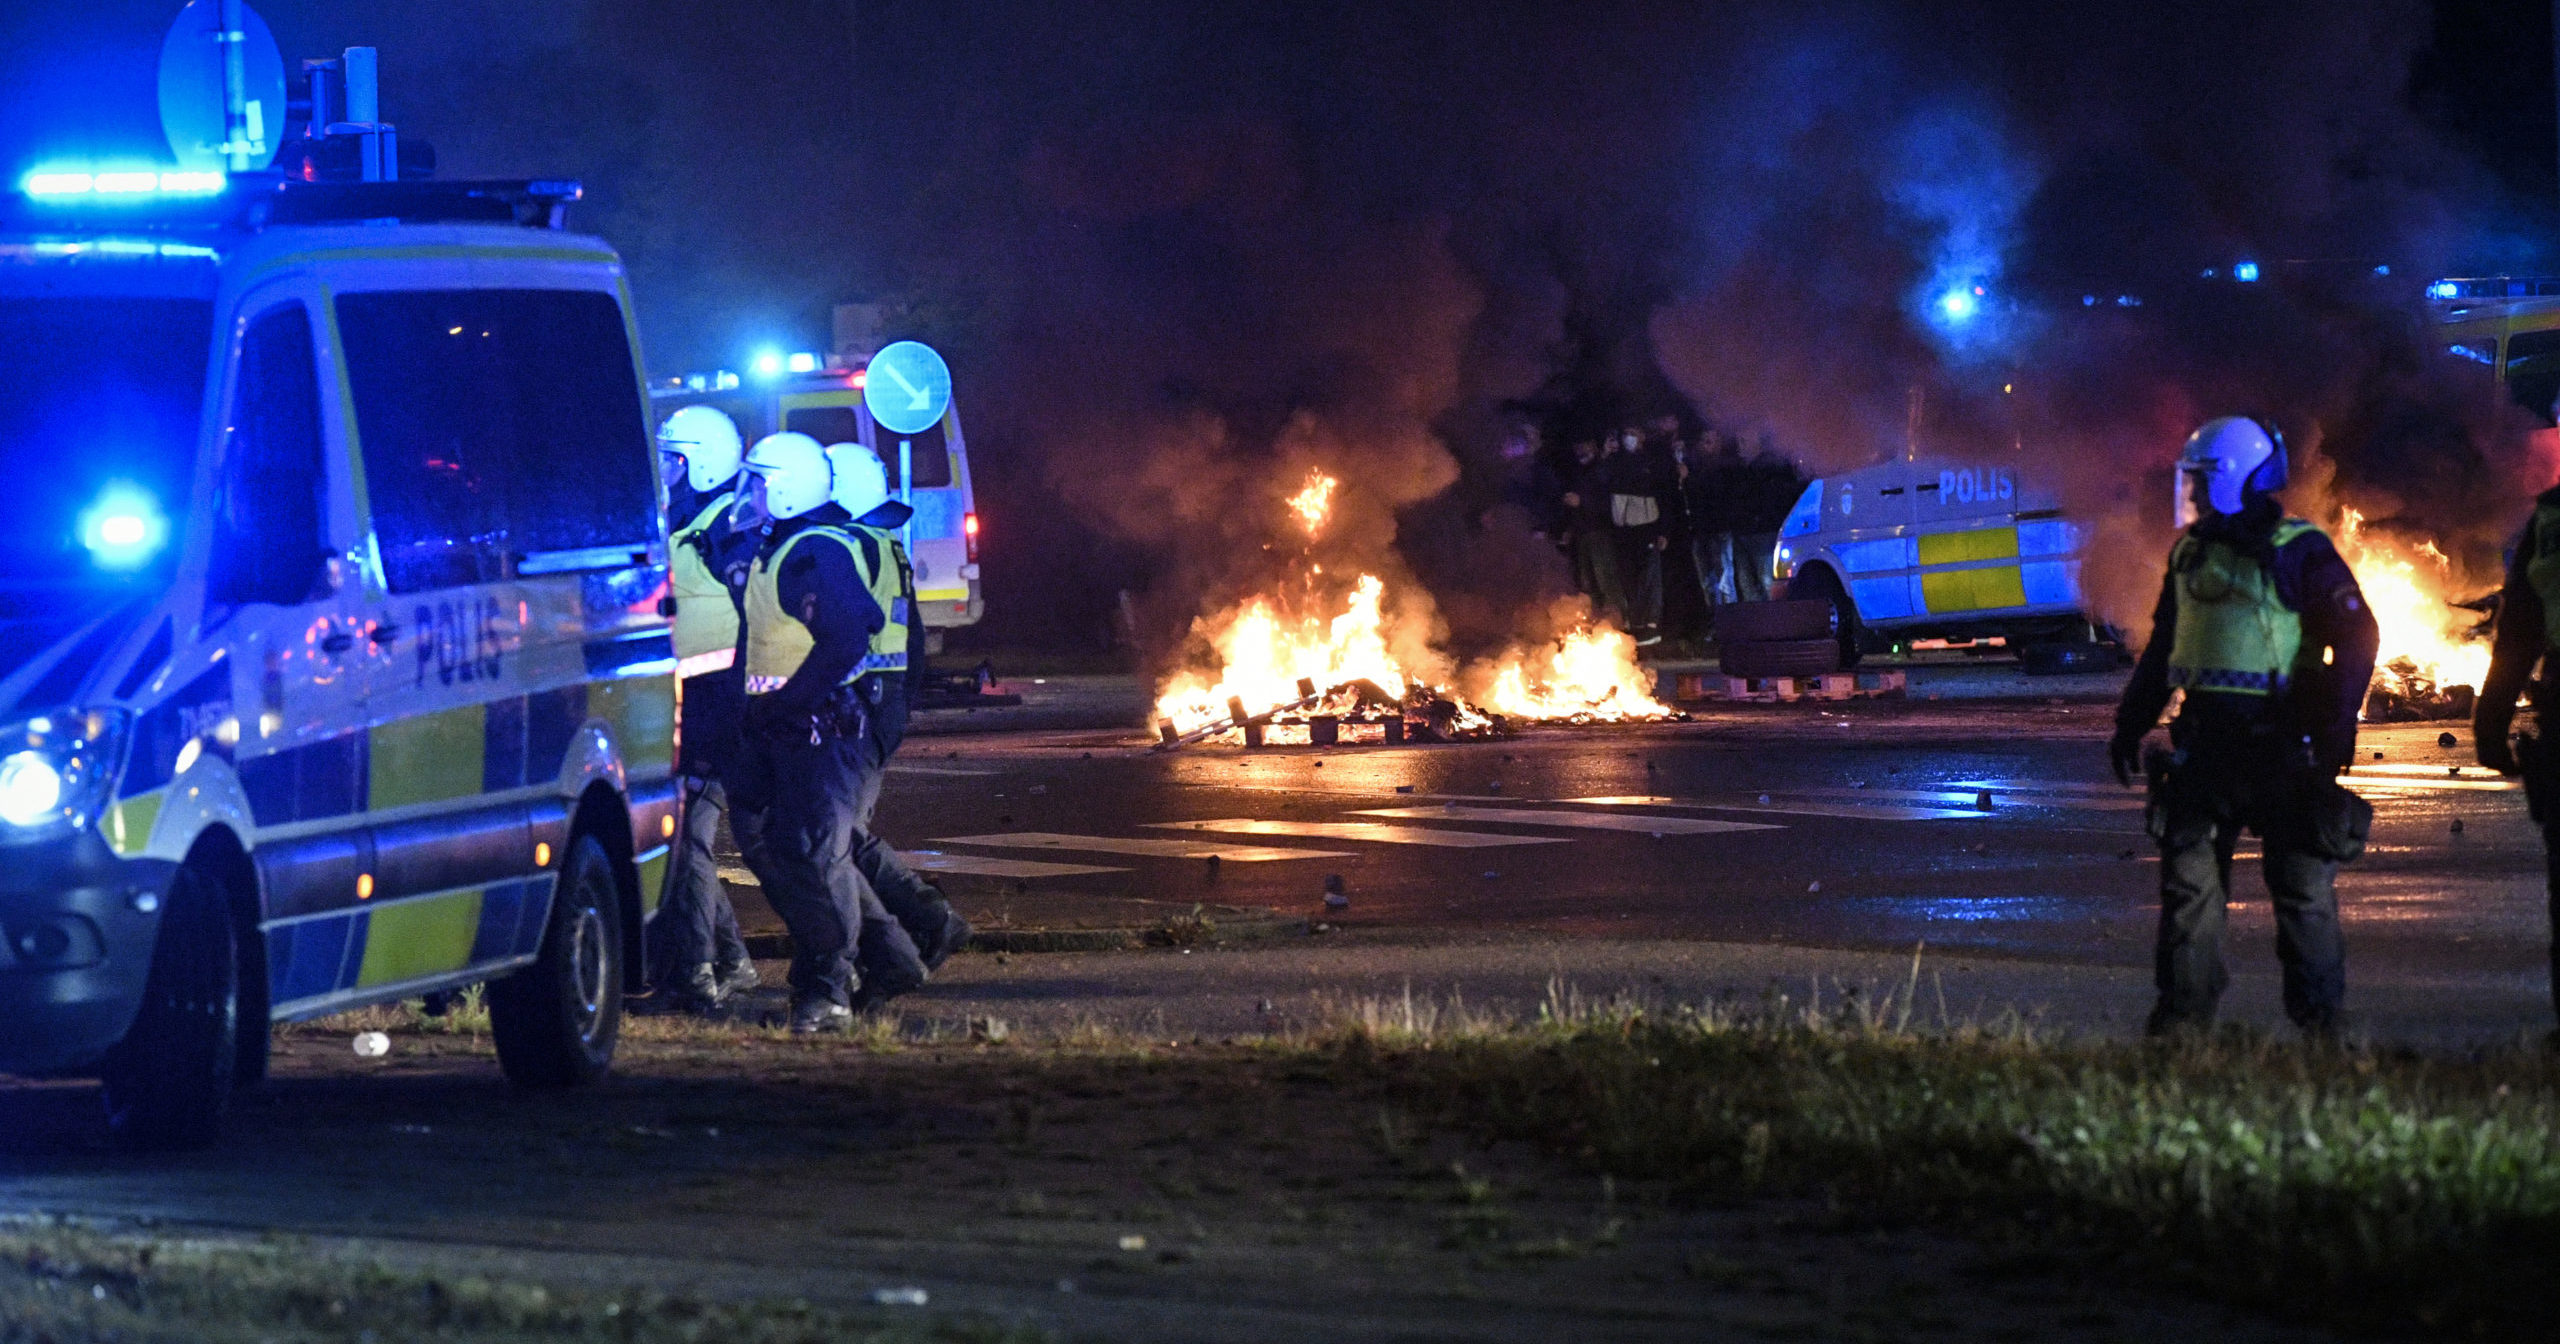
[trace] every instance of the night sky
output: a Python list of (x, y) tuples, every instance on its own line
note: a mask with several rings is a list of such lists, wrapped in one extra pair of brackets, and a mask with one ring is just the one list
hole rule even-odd
[[(1460, 641), (1496, 631), (1562, 577), (1500, 509), (1502, 413), (1527, 401), (1588, 425), (1680, 407), (1821, 470), (1900, 448), (1918, 386), (1933, 438), (1953, 450), (2017, 437), (2065, 463), (2109, 463), (2081, 501), (2102, 508), (2189, 418), (2248, 401), (2332, 437), (2350, 493), (2410, 450), (2399, 425), (2436, 395), (2376, 296), (2319, 277), (2389, 263), (2400, 276), (2546, 265), (2560, 209), (2548, 6), (2438, 3), (2011, 6), (1020, 3), (800, 0), (739, 4), (266, 1), (288, 59), (380, 46), (386, 118), (437, 145), (445, 176), (574, 175), (590, 188), (574, 219), (629, 258), (653, 372), (739, 365), (756, 345), (822, 349), (833, 302), (873, 300), (952, 356), (986, 516), (990, 638), (1009, 643), (1095, 643), (1123, 586), (1165, 627), (1255, 577), (1276, 486), (1322, 463), (1353, 483), (1349, 523), (1436, 591)], [(0, 161), (160, 148), (150, 81), (170, 3), (13, 6), (0, 22)], [(2451, 484), (2390, 496), (2382, 517), (2440, 529), (2520, 478), (2511, 424), (2472, 417), (2435, 436)], [(2266, 312), (2188, 295), (2202, 269), (2267, 260)], [(2094, 327), (2071, 311), (2098, 293), (2145, 298)], [(1981, 317), (1948, 324), (1942, 296), (1981, 283)], [(2024, 369), (2034, 395), (1994, 407), (1982, 389)]]

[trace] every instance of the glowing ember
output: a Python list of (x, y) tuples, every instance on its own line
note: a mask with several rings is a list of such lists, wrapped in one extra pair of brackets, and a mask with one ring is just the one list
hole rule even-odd
[(1502, 659), (1486, 697), (1489, 710), (1508, 717), (1535, 720), (1568, 720), (1665, 718), (1672, 713), (1651, 694), (1652, 677), (1638, 664), (1635, 641), (1626, 633), (1605, 625), (1575, 629), (1544, 648), (1516, 651)]
[(1334, 493), (1340, 482), (1319, 469), (1310, 469), (1304, 485), (1298, 493), (1287, 500), (1287, 507), (1297, 514), (1310, 539), (1317, 537), (1328, 519)]
[(2343, 507), (2334, 541), (2355, 574), (2381, 631), (2376, 683), (2382, 689), (2401, 696), (2466, 686), (2476, 689), (2485, 678), (2490, 659), (2490, 647), (2468, 633), (2476, 618), (2448, 601), (2455, 582), (2450, 561), (2429, 541), (2409, 547), (2363, 533), (2363, 514), (2353, 507)]

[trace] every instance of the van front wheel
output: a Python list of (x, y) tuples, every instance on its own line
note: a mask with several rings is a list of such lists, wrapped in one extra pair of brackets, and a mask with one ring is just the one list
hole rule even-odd
[(226, 887), (218, 877), (192, 864), (180, 869), (169, 890), (140, 1009), (124, 1040), (110, 1051), (102, 1071), (102, 1093), (109, 1131), (120, 1144), (139, 1149), (182, 1150), (206, 1147), (216, 1140), (232, 1093), (239, 1056), (240, 971), (237, 936)]
[(618, 1039), (623, 971), (619, 900), (612, 859), (593, 836), (579, 836), (565, 854), (539, 954), (534, 964), (489, 985), (487, 995), (492, 1034), (502, 1069), (511, 1082), (527, 1088), (565, 1088), (595, 1083), (608, 1072)]

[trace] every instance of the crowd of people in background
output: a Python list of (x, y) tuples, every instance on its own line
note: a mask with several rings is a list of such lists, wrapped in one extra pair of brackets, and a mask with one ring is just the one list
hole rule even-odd
[(1686, 429), (1679, 418), (1665, 415), (1645, 426), (1564, 438), (1560, 444), (1531, 423), (1516, 428), (1508, 454), (1525, 465), (1513, 488), (1538, 533), (1560, 548), (1596, 615), (1612, 619), (1644, 646), (1711, 638), (1715, 610), (1722, 605), (1770, 598), (1770, 559), (1782, 521), (1804, 487), (1804, 477), (1765, 440), (1749, 451), (1739, 436), (1709, 427)]

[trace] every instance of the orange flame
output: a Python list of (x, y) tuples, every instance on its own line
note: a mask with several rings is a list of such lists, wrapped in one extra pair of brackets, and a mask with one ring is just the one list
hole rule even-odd
[(1297, 515), (1311, 540), (1319, 536), (1329, 517), (1334, 493), (1339, 484), (1338, 480), (1319, 469), (1311, 469), (1301, 490), (1286, 501), (1287, 507)]
[(2355, 574), (2381, 632), (2376, 680), (2387, 690), (2411, 691), (2413, 682), (2425, 682), (2438, 689), (2460, 686), (2478, 687), (2485, 678), (2490, 659), (2489, 646), (2467, 634), (2474, 618), (2447, 602), (2454, 580), (2451, 562), (2431, 541), (2408, 547), (2363, 533), (2364, 514), (2355, 508), (2343, 506), (2335, 543)]
[(1515, 650), (1500, 660), (1490, 689), (1486, 692), (1487, 707), (1499, 715), (1532, 720), (1667, 718), (1672, 712), (1652, 695), (1652, 678), (1638, 663), (1633, 637), (1606, 624), (1576, 628), (1543, 648)]

